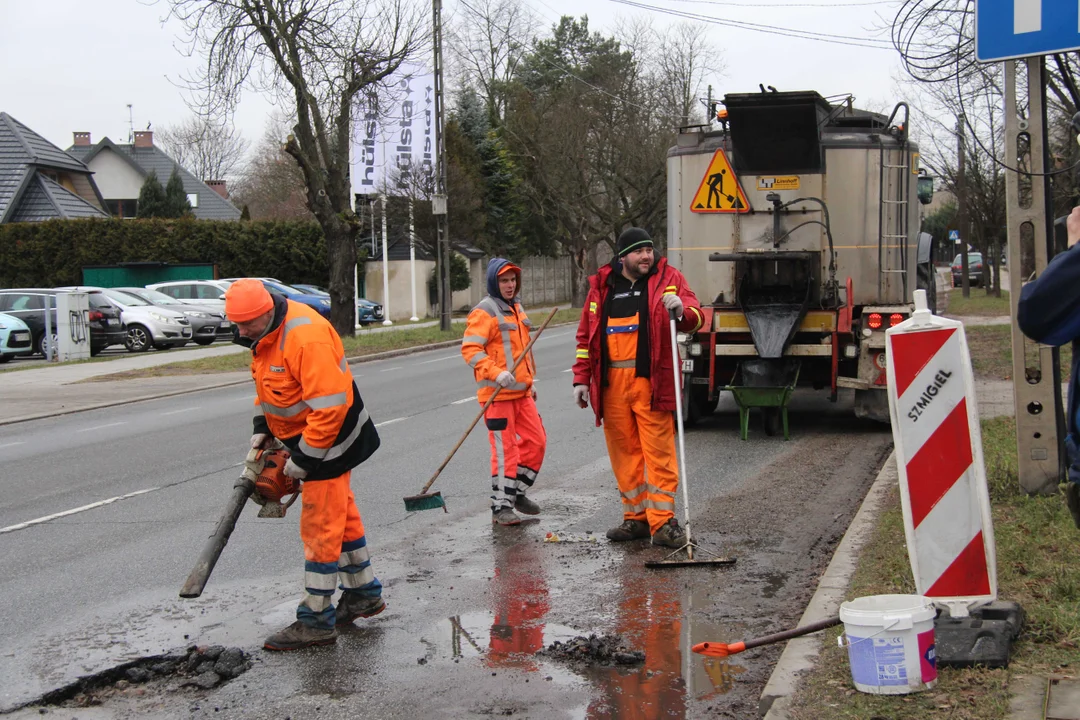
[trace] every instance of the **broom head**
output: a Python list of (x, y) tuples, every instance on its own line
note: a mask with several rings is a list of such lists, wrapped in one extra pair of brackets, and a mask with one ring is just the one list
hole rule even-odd
[(448, 512), (445, 501), (440, 492), (416, 495), (403, 498), (407, 512), (429, 510), (443, 508), (444, 512)]

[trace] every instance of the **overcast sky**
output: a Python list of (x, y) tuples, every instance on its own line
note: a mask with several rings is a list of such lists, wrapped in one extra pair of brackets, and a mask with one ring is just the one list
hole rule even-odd
[[(163, 21), (168, 5), (135, 0), (0, 0), (0, 108), (62, 148), (72, 145), (72, 131), (90, 131), (95, 142), (105, 135), (118, 142), (128, 141), (130, 103), (134, 129), (158, 128), (178, 122), (190, 115), (181, 80), (196, 61), (183, 55), (179, 27)], [(853, 92), (860, 106), (892, 107), (894, 81), (900, 65), (895, 50), (849, 46), (836, 36), (822, 42), (709, 24), (710, 38), (723, 52), (726, 76), (714, 79), (715, 93), (755, 91), (759, 82), (785, 90), (816, 90), (825, 96)], [(729, 20), (853, 38), (870, 38), (883, 17), (891, 20), (895, 3), (849, 0), (643, 0), (645, 4)], [(678, 21), (668, 15), (604, 0), (523, 0), (549, 28), (562, 14), (589, 15), (591, 29), (610, 32), (618, 19), (645, 18), (659, 25)], [(261, 137), (271, 107), (264, 99), (249, 92), (243, 99), (234, 122), (253, 144)], [(453, 15), (457, 0), (444, 0), (446, 15)]]

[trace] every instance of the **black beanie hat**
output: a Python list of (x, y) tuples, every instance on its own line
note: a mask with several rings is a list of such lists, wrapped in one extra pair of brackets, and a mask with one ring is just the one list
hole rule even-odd
[(653, 242), (649, 234), (643, 229), (635, 227), (631, 227), (623, 231), (619, 237), (617, 247), (617, 253), (618, 257), (622, 257), (631, 251), (645, 247), (653, 247)]

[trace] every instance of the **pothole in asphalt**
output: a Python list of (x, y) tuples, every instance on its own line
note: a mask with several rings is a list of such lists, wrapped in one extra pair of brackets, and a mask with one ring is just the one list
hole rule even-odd
[(154, 692), (180, 692), (186, 689), (209, 690), (242, 674), (252, 667), (251, 656), (242, 649), (234, 647), (193, 645), (183, 650), (136, 660), (83, 677), (74, 682), (45, 694), (39, 701), (28, 703), (27, 707), (87, 707), (99, 705), (115, 697), (145, 695), (152, 686)]

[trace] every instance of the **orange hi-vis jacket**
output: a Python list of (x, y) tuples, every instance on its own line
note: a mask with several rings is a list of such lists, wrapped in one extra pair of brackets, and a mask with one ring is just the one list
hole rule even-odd
[[(461, 351), (466, 362), (473, 368), (477, 386), (477, 400), (485, 404), (497, 387), (495, 380), (501, 372), (509, 370), (514, 361), (521, 355), (530, 339), (531, 322), (518, 302), (512, 304), (488, 295), (469, 314)], [(523, 397), (531, 390), (536, 370), (531, 351), (529, 356), (520, 362), (514, 373), (516, 382), (500, 392), (496, 401), (511, 400)]]
[(288, 447), (295, 463), (308, 472), (307, 480), (323, 480), (338, 477), (367, 459), (379, 446), (379, 437), (352, 377), (340, 338), (330, 323), (308, 306), (275, 296), (274, 316), (268, 332), (251, 346), (252, 354), (251, 370), (257, 392), (253, 425), (255, 433), (269, 433)]

